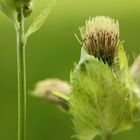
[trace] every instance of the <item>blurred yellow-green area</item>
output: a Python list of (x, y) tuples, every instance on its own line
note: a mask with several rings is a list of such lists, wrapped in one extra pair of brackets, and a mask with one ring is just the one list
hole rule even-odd
[[(120, 25), (121, 37), (122, 40), (125, 40), (125, 48), (129, 58), (130, 66), (136, 56), (136, 55), (140, 53), (140, 0), (57, 0), (56, 5), (50, 14), (47, 21), (40, 30), (31, 36), (28, 42), (26, 50), (27, 54), (27, 85), (29, 93), (33, 88), (35, 83), (39, 81), (48, 78), (58, 78), (69, 81), (69, 73), (72, 69), (75, 61), (76, 63), (79, 59), (80, 51), (80, 46), (74, 37), (74, 33), (80, 34), (79, 33), (78, 27), (83, 25), (85, 20), (90, 16), (105, 15), (119, 20)], [(0, 140), (17, 140), (17, 86), (16, 53), (16, 36), (14, 28), (12, 24), (8, 18), (0, 11), (0, 80)], [(74, 133), (72, 122), (69, 115), (65, 113), (60, 111), (56, 107), (37, 98), (35, 98), (28, 94), (27, 115), (27, 140), (67, 140), (76, 139), (72, 137)], [(119, 134), (113, 137), (113, 140), (140, 140), (140, 123), (136, 123), (133, 129)], [(34, 11), (31, 19), (28, 19), (28, 24), (39, 10), (43, 9), (48, 4), (49, 0), (36, 0)]]

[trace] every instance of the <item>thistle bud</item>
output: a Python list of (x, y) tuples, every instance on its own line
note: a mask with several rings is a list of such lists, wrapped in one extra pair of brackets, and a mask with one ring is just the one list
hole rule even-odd
[(59, 80), (60, 79), (47, 79), (49, 80), (44, 80), (37, 83), (33, 92), (33, 94), (34, 96), (39, 97), (48, 101), (56, 105), (61, 107), (66, 110), (68, 109), (68, 106), (67, 99), (71, 91), (69, 84), (67, 82)]
[(110, 65), (112, 64), (116, 54), (117, 46), (119, 42), (119, 23), (113, 19), (109, 18), (110, 17), (98, 16), (100, 17), (90, 18), (87, 20), (84, 26), (80, 28), (81, 37), (83, 41), (83, 46), (87, 53), (91, 55), (93, 55), (98, 58), (101, 59), (104, 63), (108, 63)]

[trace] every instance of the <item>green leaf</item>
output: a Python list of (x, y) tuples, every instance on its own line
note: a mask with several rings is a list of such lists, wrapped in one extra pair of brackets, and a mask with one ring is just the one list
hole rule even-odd
[(128, 64), (128, 59), (125, 52), (123, 44), (123, 42), (120, 42), (118, 46), (117, 54), (115, 63), (114, 65), (115, 69), (118, 69), (114, 72), (118, 75), (116, 76), (119, 76), (120, 80), (124, 83), (127, 88), (129, 88), (130, 92), (134, 89), (132, 89), (133, 81), (130, 75)]
[(72, 94), (71, 92), (70, 99), (70, 112), (73, 117), (73, 121), (74, 125), (77, 135), (76, 135), (79, 139), (84, 140), (92, 140), (96, 135), (109, 134), (114, 134), (124, 130), (130, 129), (132, 126), (132, 122), (131, 118), (132, 114), (132, 105), (134, 101), (133, 99), (133, 95), (132, 95), (127, 91), (130, 89), (127, 89), (123, 82), (119, 79), (107, 64), (105, 64), (101, 61), (95, 60), (95, 58), (91, 59), (91, 58), (84, 61), (77, 66), (71, 74)]
[(63, 93), (53, 90), (52, 93), (54, 95), (57, 97), (62, 99), (66, 101), (69, 101), (69, 96), (64, 94), (65, 93)]
[(31, 34), (32, 34), (37, 31), (37, 30), (41, 28), (41, 27), (45, 22), (50, 12), (54, 6), (55, 4), (55, 0), (53, 0), (48, 6), (48, 7), (41, 11), (41, 13), (35, 18), (33, 22), (30, 26), (25, 35), (27, 39)]
[(0, 0), (0, 10), (3, 11), (4, 14), (7, 15), (15, 24), (17, 21), (17, 13), (16, 4), (14, 0)]

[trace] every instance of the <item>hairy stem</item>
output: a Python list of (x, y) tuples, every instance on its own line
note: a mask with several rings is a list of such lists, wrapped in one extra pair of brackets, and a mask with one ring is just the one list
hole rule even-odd
[(17, 65), (18, 81), (18, 140), (26, 140), (26, 79), (25, 56), (25, 48), (26, 42), (24, 34), (24, 19), (23, 10), (23, 6), (21, 6), (18, 17), (19, 25), (20, 26), (16, 27), (17, 37)]

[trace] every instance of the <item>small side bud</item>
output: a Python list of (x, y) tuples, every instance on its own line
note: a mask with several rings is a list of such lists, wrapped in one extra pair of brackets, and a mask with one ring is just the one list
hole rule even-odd
[(30, 15), (32, 12), (32, 2), (28, 1), (25, 1), (23, 6), (23, 10), (24, 16), (25, 18), (29, 16), (30, 16)]
[(104, 63), (108, 63), (110, 65), (112, 64), (116, 54), (117, 46), (119, 42), (119, 23), (113, 19), (109, 18), (110, 17), (98, 16), (100, 17), (90, 18), (87, 20), (84, 26), (80, 28), (81, 37), (83, 42), (83, 46), (87, 53), (91, 55), (93, 55), (98, 58), (103, 60)]
[(60, 79), (46, 79), (48, 80), (44, 80), (37, 83), (33, 92), (33, 95), (37, 97), (39, 97), (48, 101), (56, 105), (61, 107), (66, 110), (68, 110), (69, 106), (68, 105), (68, 101), (67, 103), (69, 96), (69, 95), (71, 91), (70, 85), (67, 82), (59, 80)]
[[(21, 8), (23, 9), (23, 14), (25, 19), (26, 17), (30, 16), (31, 13), (32, 13), (32, 8), (33, 8), (33, 5), (31, 0), (20, 0), (19, 2), (18, 0), (14, 0), (16, 5), (17, 12), (20, 13)], [(18, 16), (19, 16), (19, 15)], [(18, 18), (19, 18), (19, 17)]]

